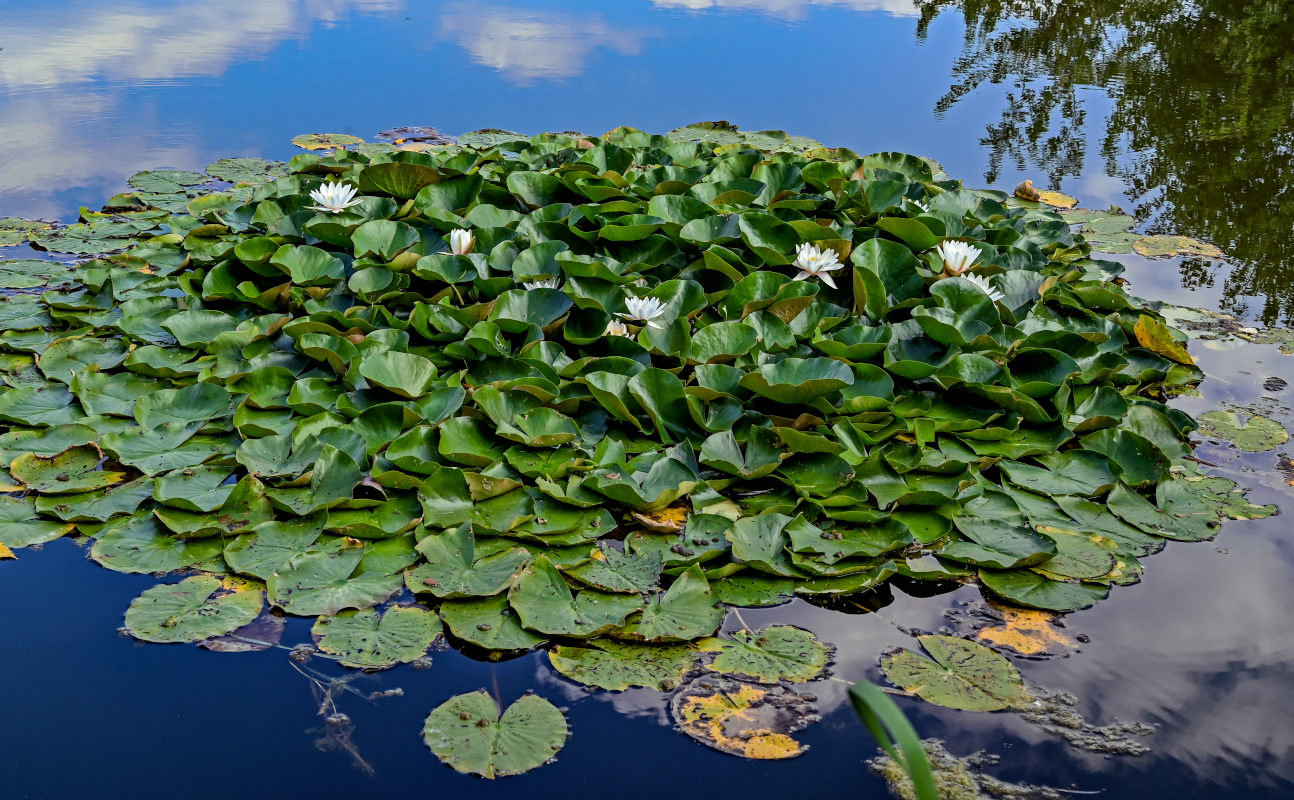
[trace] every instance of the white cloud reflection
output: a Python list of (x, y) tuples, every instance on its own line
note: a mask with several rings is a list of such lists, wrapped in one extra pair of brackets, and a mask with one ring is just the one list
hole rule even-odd
[(611, 25), (600, 15), (537, 12), (512, 6), (474, 3), (455, 3), (445, 8), (441, 18), (441, 35), (464, 48), (476, 63), (500, 71), (506, 78), (523, 85), (542, 79), (559, 79), (575, 77), (584, 71), (587, 58), (600, 47), (626, 55), (639, 55), (645, 41), (660, 34), (644, 28), (622, 28)]
[(784, 19), (804, 19), (813, 6), (842, 8), (859, 12), (879, 12), (898, 17), (915, 17), (919, 15), (914, 0), (651, 0), (656, 7), (700, 12), (713, 10), (752, 11)]
[(164, 110), (124, 110), (120, 102), (123, 90), (217, 77), (236, 64), (259, 57), (286, 40), (305, 38), (312, 24), (331, 24), (353, 13), (390, 13), (403, 7), (403, 0), (299, 0), (295, 2), (228, 0), (214, 5), (185, 2), (127, 2), (104, 5), (79, 2), (30, 4), (20, 9), (6, 9), (0, 60), (0, 212), (54, 217), (64, 210), (51, 193), (80, 187), (106, 193), (122, 188), (124, 176), (141, 169), (163, 166), (201, 167), (204, 157), (198, 145), (176, 129), (185, 123), (168, 117)]

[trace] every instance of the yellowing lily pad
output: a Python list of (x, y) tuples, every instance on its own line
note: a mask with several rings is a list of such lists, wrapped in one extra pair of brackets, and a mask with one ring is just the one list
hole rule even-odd
[(1150, 258), (1177, 256), (1194, 256), (1212, 259), (1221, 259), (1224, 253), (1214, 245), (1184, 236), (1166, 235), (1145, 236), (1134, 244), (1133, 248), (1138, 254)]
[(132, 602), (126, 614), (125, 625), (132, 636), (145, 641), (167, 643), (192, 642), (227, 634), (251, 622), (260, 614), (263, 604), (263, 592), (246, 584), (230, 585), (213, 576), (202, 575), (186, 579), (176, 584), (163, 584), (147, 590)]
[(1076, 198), (1054, 190), (1038, 190), (1038, 195), (1037, 200), (1045, 204), (1056, 208), (1065, 209), (1074, 208), (1078, 202)]
[(1059, 615), (1052, 612), (993, 604), (994, 609), (1001, 615), (1001, 622), (981, 628), (974, 635), (979, 642), (998, 648), (1004, 648), (1024, 656), (1037, 658), (1052, 655), (1065, 654), (1078, 650), (1078, 643), (1063, 632), (1059, 624)]
[(803, 753), (807, 748), (792, 736), (818, 720), (811, 702), (784, 685), (755, 685), (724, 678), (705, 677), (697, 679), (681, 688), (671, 700), (671, 712), (678, 727), (690, 737), (717, 750), (755, 760), (777, 760), (795, 757)]
[(10, 471), (15, 480), (32, 490), (44, 494), (68, 494), (92, 491), (119, 483), (125, 479), (127, 473), (99, 470), (98, 466), (103, 457), (98, 448), (92, 445), (84, 445), (71, 448), (57, 455), (47, 456), (25, 453), (14, 459), (10, 466)]
[(1139, 344), (1155, 353), (1178, 363), (1190, 366), (1195, 363), (1183, 343), (1177, 341), (1168, 327), (1161, 322), (1147, 315), (1141, 315), (1134, 327), (1134, 334)]
[(332, 133), (318, 133), (298, 135), (291, 140), (294, 145), (307, 150), (329, 150), (364, 143), (363, 139), (352, 135)]

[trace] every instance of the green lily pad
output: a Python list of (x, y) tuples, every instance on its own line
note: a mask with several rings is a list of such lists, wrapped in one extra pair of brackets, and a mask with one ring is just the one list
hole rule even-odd
[(498, 703), (484, 690), (453, 697), (432, 711), (425, 722), (423, 740), (439, 759), (461, 773), (475, 774), (490, 779), (527, 772), (549, 762), (564, 746), (569, 733), (565, 715), (547, 700), (533, 695), (523, 696), (501, 714)]
[(881, 661), (882, 669), (890, 681), (930, 702), (951, 708), (974, 711), (994, 711), (1008, 707), (1024, 699), (1024, 686), (1019, 672), (1007, 659), (981, 644), (950, 636), (927, 635), (917, 637), (930, 659), (908, 650), (899, 650), (886, 654)]
[(712, 671), (768, 683), (780, 681), (802, 682), (812, 680), (824, 672), (831, 656), (831, 650), (816, 639), (811, 632), (798, 627), (782, 625), (767, 627), (756, 632), (742, 630), (732, 633), (730, 639), (708, 638), (699, 640), (696, 645), (701, 651), (718, 653), (706, 667)]
[(75, 525), (38, 519), (34, 499), (9, 496), (0, 496), (0, 545), (10, 548), (22, 548), (54, 540), (68, 534), (74, 529)]
[(59, 454), (51, 456), (40, 456), (33, 453), (25, 453), (14, 459), (10, 466), (10, 472), (15, 480), (33, 491), (44, 494), (70, 494), (97, 490), (119, 483), (126, 478), (126, 473), (101, 470), (98, 465), (104, 459), (98, 448), (92, 445), (85, 445), (71, 448)]
[(222, 542), (215, 538), (190, 540), (173, 538), (150, 512), (145, 511), (110, 523), (98, 535), (90, 551), (91, 558), (103, 566), (116, 571), (131, 573), (163, 573), (182, 569), (217, 558), (222, 552)]
[(622, 625), (628, 616), (643, 607), (643, 601), (638, 596), (617, 594), (586, 589), (573, 594), (559, 572), (546, 557), (540, 556), (524, 568), (509, 590), (508, 597), (510, 605), (517, 613), (523, 626), (541, 633), (579, 638), (589, 638)]
[(545, 638), (522, 627), (517, 614), (511, 608), (506, 595), (501, 595), (465, 600), (449, 600), (442, 603), (439, 610), (440, 616), (455, 638), (485, 650), (502, 652), (530, 650), (544, 642)]
[(643, 594), (654, 590), (660, 579), (663, 565), (660, 553), (648, 553), (637, 555), (624, 553), (611, 547), (595, 549), (592, 559), (565, 570), (566, 574), (591, 587), (605, 591)]
[(531, 554), (523, 548), (511, 548), (476, 558), (475, 538), (470, 526), (464, 525), (437, 535), (427, 536), (418, 542), (417, 549), (427, 561), (405, 574), (405, 580), (411, 592), (428, 592), (440, 598), (476, 598), (499, 594), (508, 589), (531, 559)]
[(281, 521), (266, 521), (256, 526), (252, 531), (229, 542), (224, 546), (224, 557), (230, 568), (236, 572), (266, 580), (275, 572), (286, 565), (289, 559), (308, 550), (320, 537), (327, 517), (321, 513), (310, 516)]
[(1197, 418), (1198, 430), (1204, 436), (1223, 440), (1246, 452), (1261, 452), (1273, 449), (1289, 440), (1289, 434), (1282, 424), (1275, 420), (1259, 415), (1249, 415), (1243, 419), (1235, 410), (1205, 412)]
[(596, 639), (589, 642), (590, 647), (560, 646), (549, 652), (550, 663), (562, 675), (581, 684), (613, 691), (621, 691), (633, 687), (646, 687), (661, 691), (669, 691), (679, 685), (696, 660), (695, 649), (686, 645), (650, 645), (634, 644), (605, 639)]
[(320, 650), (340, 657), (340, 663), (344, 666), (366, 669), (380, 669), (417, 660), (423, 656), (441, 632), (441, 621), (433, 612), (414, 606), (394, 606), (379, 614), (377, 610), (344, 611), (334, 616), (320, 616), (311, 629)]
[(1053, 580), (1033, 572), (1017, 571), (981, 570), (979, 576), (981, 584), (995, 595), (1018, 605), (1054, 611), (1072, 611), (1090, 607), (1108, 595), (1109, 587), (1102, 585)]
[(332, 615), (346, 609), (366, 609), (386, 600), (401, 588), (401, 577), (369, 573), (356, 574), (365, 547), (360, 543), (343, 540), (340, 547), (311, 549), (288, 558), (284, 565), (270, 575), (267, 581), (269, 602), (288, 613), (304, 616)]
[(699, 567), (693, 566), (684, 571), (662, 595), (650, 599), (644, 609), (630, 617), (622, 628), (612, 632), (614, 636), (634, 641), (655, 642), (689, 641), (716, 632), (723, 619), (725, 610), (717, 604), (706, 579)]
[(263, 606), (263, 591), (258, 587), (253, 588), (239, 581), (223, 582), (217, 577), (202, 575), (189, 578), (175, 584), (163, 584), (147, 590), (130, 604), (125, 617), (125, 629), (134, 637), (145, 641), (165, 643), (195, 642), (227, 634), (253, 621), (260, 613)]

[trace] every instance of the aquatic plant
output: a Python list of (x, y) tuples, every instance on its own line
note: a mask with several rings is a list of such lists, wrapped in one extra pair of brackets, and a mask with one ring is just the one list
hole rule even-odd
[[(14, 494), (0, 498), (0, 545), (19, 548), (76, 532), (92, 537), (91, 558), (113, 570), (141, 573), (201, 569), (181, 593), (146, 591), (126, 619), (134, 635), (166, 641), (224, 635), (269, 605), (319, 619), (320, 646), (352, 666), (374, 668), (415, 660), (441, 635), (490, 651), (525, 651), (555, 640), (555, 668), (617, 684), (678, 682), (704, 651), (753, 674), (817, 675), (768, 643), (801, 641), (796, 629), (714, 640), (726, 608), (864, 593), (890, 579), (976, 582), (995, 597), (1051, 611), (1088, 607), (1139, 574), (1139, 560), (1171, 539), (1209, 539), (1223, 519), (1272, 513), (1246, 503), (1228, 480), (1198, 474), (1186, 437), (1196, 424), (1162, 400), (1201, 377), (1177, 332), (1118, 283), (1119, 264), (1093, 258), (1085, 239), (1048, 208), (960, 185), (930, 160), (894, 152), (862, 156), (777, 132), (745, 133), (709, 122), (658, 136), (622, 127), (600, 137), (484, 131), (413, 152), (326, 134), (298, 138), (310, 151), (283, 165), (242, 158), (209, 168), (237, 183), (218, 186), (201, 173), (149, 172), (76, 225), (7, 224), (38, 247), (94, 258), (63, 268), (41, 261), (0, 262), (0, 279), (46, 291), (0, 297), (0, 418), (11, 426), (0, 439)], [(429, 744), (484, 771), (507, 773), (488, 753), (462, 757), (429, 719)], [(504, 736), (512, 718), (480, 699), (470, 701)], [(688, 702), (702, 708), (710, 696), (695, 686)], [(742, 702), (782, 702), (760, 691)]]

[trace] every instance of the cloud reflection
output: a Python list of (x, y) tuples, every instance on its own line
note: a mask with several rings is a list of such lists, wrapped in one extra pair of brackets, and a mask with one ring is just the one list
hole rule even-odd
[(882, 12), (894, 17), (917, 17), (919, 13), (914, 0), (652, 0), (654, 6), (663, 8), (699, 11), (719, 10), (752, 11), (784, 19), (804, 19), (812, 6), (836, 7), (859, 12)]
[(52, 196), (55, 191), (81, 188), (110, 193), (122, 187), (124, 176), (136, 170), (165, 165), (199, 167), (205, 159), (199, 145), (176, 132), (177, 121), (153, 110), (124, 112), (118, 90), (141, 85), (163, 85), (219, 76), (237, 63), (259, 57), (283, 41), (306, 36), (312, 23), (331, 24), (353, 13), (388, 13), (403, 7), (403, 0), (307, 0), (267, 3), (256, 0), (226, 0), (220, 4), (123, 2), (109, 5), (82, 3), (33, 4), (19, 10), (7, 9), (0, 65), (0, 182), (5, 207), (0, 212), (39, 216), (58, 216), (64, 206)]
[(643, 28), (622, 28), (611, 25), (599, 15), (536, 12), (511, 6), (474, 3), (455, 3), (446, 8), (441, 17), (441, 35), (466, 49), (476, 63), (500, 71), (506, 78), (523, 85), (542, 79), (558, 79), (575, 77), (583, 72), (587, 58), (600, 47), (626, 55), (639, 55), (645, 41), (658, 35), (656, 31)]

